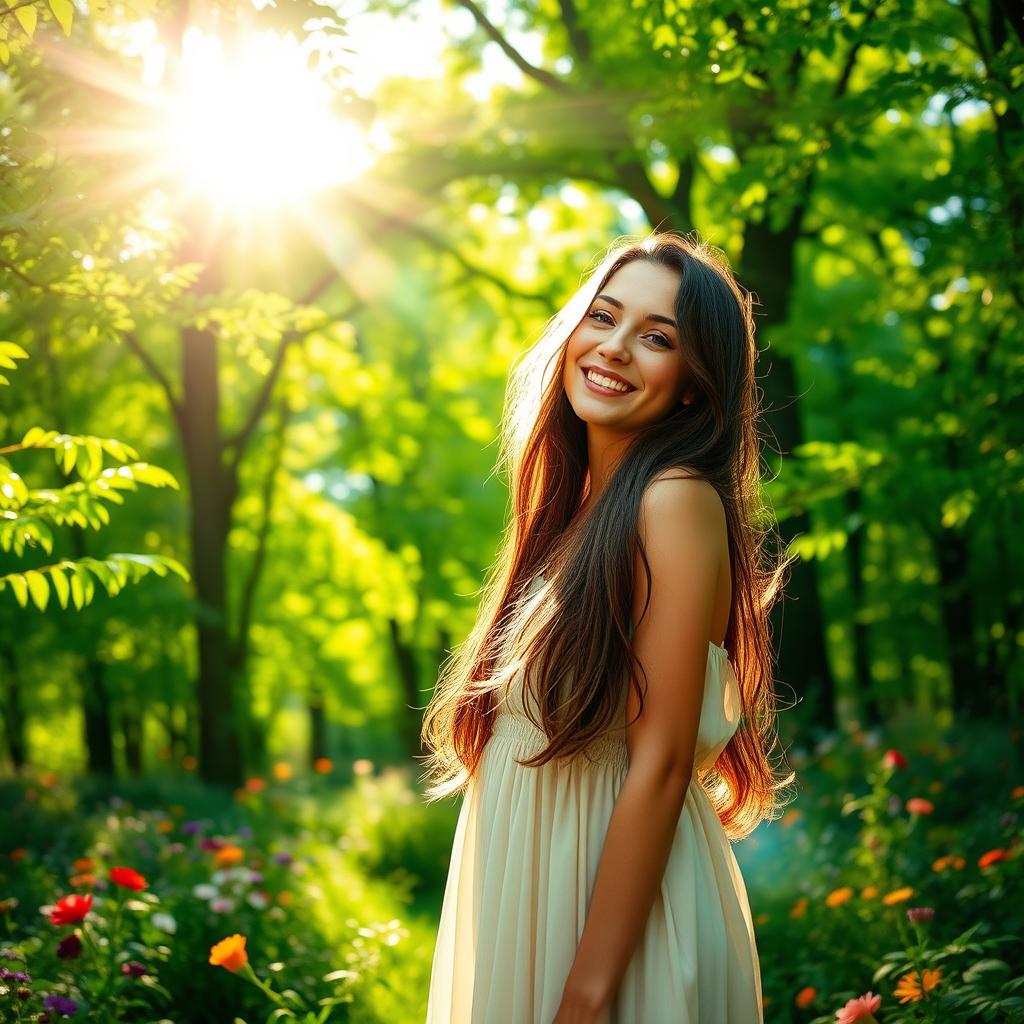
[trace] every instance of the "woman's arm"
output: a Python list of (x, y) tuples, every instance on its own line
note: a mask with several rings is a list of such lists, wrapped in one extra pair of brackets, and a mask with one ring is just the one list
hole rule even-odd
[[(728, 543), (724, 509), (715, 489), (705, 480), (670, 478), (652, 482), (642, 501), (640, 529), (652, 575), (651, 603), (634, 635), (634, 649), (646, 673), (648, 682), (643, 713), (626, 731), (630, 765), (614, 807), (599, 863), (585, 925), (563, 993), (563, 1007), (555, 1021), (573, 1019), (568, 1007), (609, 1008), (642, 935), (661, 884), (693, 770), (719, 569)], [(642, 560), (638, 556), (633, 609), (634, 623), (643, 609), (647, 588)], [(627, 700), (627, 722), (635, 718), (640, 704), (631, 686)]]

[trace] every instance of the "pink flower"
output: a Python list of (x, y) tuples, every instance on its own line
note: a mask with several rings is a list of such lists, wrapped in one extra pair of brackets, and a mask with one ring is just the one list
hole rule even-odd
[(845, 1006), (836, 1013), (836, 1024), (854, 1024), (859, 1021), (874, 1022), (873, 1013), (880, 1008), (881, 995), (874, 995), (869, 991), (865, 995), (849, 1000)]

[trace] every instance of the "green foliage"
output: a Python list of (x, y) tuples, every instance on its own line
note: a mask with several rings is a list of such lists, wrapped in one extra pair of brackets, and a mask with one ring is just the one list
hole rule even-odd
[[(171, 1015), (190, 1024), (272, 1020), (275, 1004), (299, 1020), (380, 1024), (421, 1018), (431, 926), (406, 915), (407, 897), (400, 888), (369, 878), (339, 840), (359, 833), (362, 823), (342, 815), (328, 779), (301, 779), (230, 797), (185, 780), (149, 780), (112, 789), (29, 771), (22, 780), (2, 784), (0, 831), (19, 835), (19, 846), (6, 850), (0, 916), (6, 925), (4, 948), (25, 958), (19, 963), (4, 961), (11, 969), (26, 969), (33, 975), (26, 1010), (39, 1010), (44, 993), (60, 992), (81, 1005), (77, 1019), (102, 1024), (115, 1021), (141, 1022)], [(93, 895), (93, 907), (81, 923), (57, 927), (37, 912), (70, 892)], [(245, 936), (248, 970), (236, 976), (209, 962), (213, 945), (234, 934)], [(146, 888), (126, 895), (108, 881), (113, 866), (129, 866), (142, 875)], [(85, 943), (81, 956), (70, 960), (52, 957), (58, 939), (77, 933)], [(323, 825), (324, 819), (346, 822), (333, 834)], [(129, 962), (143, 972), (135, 976), (121, 969)]]

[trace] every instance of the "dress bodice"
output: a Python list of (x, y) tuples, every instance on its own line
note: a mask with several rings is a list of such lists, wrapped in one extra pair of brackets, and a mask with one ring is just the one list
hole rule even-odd
[[(725, 647), (709, 642), (702, 707), (698, 731), (694, 764), (695, 771), (711, 768), (738, 728), (742, 710), (738, 679)], [(520, 668), (510, 677), (495, 716), (495, 731), (518, 738), (533, 754), (548, 746), (548, 738), (531, 720), (526, 708), (527, 691), (523, 684), (524, 674)], [(625, 737), (627, 687), (623, 687), (619, 702), (618, 727), (593, 742), (586, 750), (588, 758), (598, 763), (612, 764), (623, 769), (628, 768), (628, 754)], [(540, 721), (540, 711), (534, 698), (529, 694), (534, 721)], [(538, 575), (530, 586), (531, 595), (544, 578)]]

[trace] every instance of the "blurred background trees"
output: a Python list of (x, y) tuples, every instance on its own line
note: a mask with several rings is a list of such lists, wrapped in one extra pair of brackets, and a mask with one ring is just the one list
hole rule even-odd
[[(508, 507), (504, 482), (492, 474), (498, 415), (509, 365), (616, 235), (665, 228), (698, 232), (723, 249), (756, 300), (766, 421), (765, 486), (784, 538), (802, 555), (775, 623), (780, 701), (783, 733), (810, 736), (856, 721), (867, 726), (911, 712), (937, 721), (1019, 715), (1024, 663), (1024, 545), (1020, 544), (1022, 401), (1022, 24), (1002, 2), (600, 4), (388, 3), (212, 6), (192, 15), (183, 3), (75, 9), (40, 2), (0, 15), (3, 70), (0, 338), (30, 354), (0, 397), (0, 437), (14, 442), (33, 426), (123, 440), (180, 481), (182, 491), (144, 490), (113, 512), (103, 535), (111, 547), (180, 557), (192, 580), (145, 579), (116, 601), (99, 592), (86, 608), (27, 610), (0, 590), (5, 757), (70, 768), (199, 771), (205, 780), (235, 786), (274, 758), (363, 757), (399, 762), (418, 752), (419, 719), (443, 658), (468, 630)], [(102, 757), (82, 696), (99, 693), (110, 708), (112, 760)], [(55, 557), (88, 557), (90, 532), (71, 526), (55, 533)], [(0, 553), (0, 575), (48, 563), (42, 549)], [(31, 472), (62, 477), (42, 456)]]

